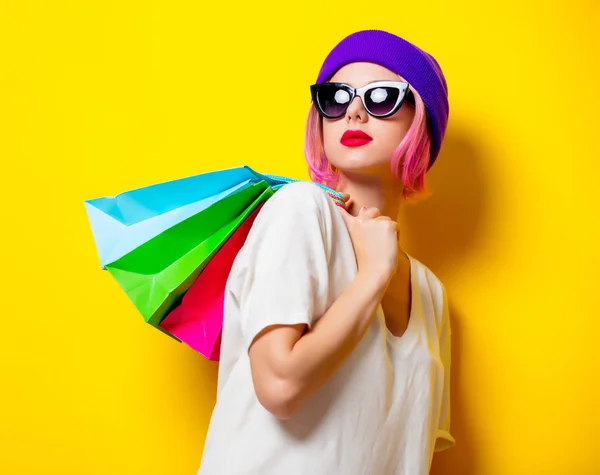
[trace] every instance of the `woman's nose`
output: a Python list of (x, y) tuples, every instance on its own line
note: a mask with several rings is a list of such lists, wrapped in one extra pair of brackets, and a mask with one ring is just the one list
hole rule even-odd
[(358, 116), (363, 119), (366, 114), (366, 110), (365, 112), (360, 96), (356, 96), (348, 107), (346, 114), (347, 118), (353, 119)]

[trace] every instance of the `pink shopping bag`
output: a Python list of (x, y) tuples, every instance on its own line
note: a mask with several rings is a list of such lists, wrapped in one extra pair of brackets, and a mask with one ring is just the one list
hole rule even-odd
[(197, 278), (182, 299), (180, 304), (171, 311), (162, 321), (159, 326), (210, 360), (219, 361), (223, 315), (224, 291), (230, 271), (236, 256), (243, 245), (255, 219), (264, 204), (263, 202), (250, 214), (216, 254)]

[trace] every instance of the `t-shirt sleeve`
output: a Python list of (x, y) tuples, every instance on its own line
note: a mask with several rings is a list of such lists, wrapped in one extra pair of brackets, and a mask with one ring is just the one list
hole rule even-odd
[(449, 314), (449, 309), (447, 292), (442, 284), (443, 306), (443, 310), (439, 337), (440, 351), (440, 356), (444, 369), (444, 380), (443, 384), (441, 408), (435, 447), (436, 452), (442, 451), (452, 447), (455, 443), (455, 439), (450, 432), (450, 378), (451, 356), (451, 334)]
[(323, 307), (323, 303), (327, 296), (328, 280), (327, 219), (323, 219), (322, 200), (329, 198), (321, 196), (318, 188), (312, 184), (296, 183), (286, 185), (267, 201), (259, 213), (241, 251), (245, 255), (237, 276), (238, 299), (241, 328), (247, 351), (259, 332), (272, 325), (306, 324), (310, 328)]

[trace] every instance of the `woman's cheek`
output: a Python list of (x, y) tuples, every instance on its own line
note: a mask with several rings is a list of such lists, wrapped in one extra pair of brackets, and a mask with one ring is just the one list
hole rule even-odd
[(324, 147), (325, 155), (328, 157), (329, 161), (333, 163), (338, 155), (341, 153), (343, 147), (339, 141), (335, 139), (336, 135), (333, 131), (325, 131)]

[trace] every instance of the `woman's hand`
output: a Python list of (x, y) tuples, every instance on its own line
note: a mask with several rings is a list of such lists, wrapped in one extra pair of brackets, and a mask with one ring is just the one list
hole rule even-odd
[(354, 217), (342, 208), (338, 208), (345, 222), (351, 238), (356, 256), (359, 272), (373, 275), (388, 280), (396, 272), (398, 264), (398, 224), (389, 217), (380, 215), (380, 209), (373, 207), (363, 207), (359, 212), (358, 216)]
[[(353, 239), (358, 250), (361, 271), (357, 273), (345, 289), (321, 315), (310, 315), (311, 326), (296, 323), (296, 316), (292, 315), (288, 318), (265, 326), (253, 339), (248, 350), (253, 382), (258, 400), (266, 409), (280, 419), (287, 419), (293, 416), (319, 388), (327, 382), (357, 346), (375, 317), (377, 308), (389, 283), (388, 276), (395, 267), (396, 237), (395, 223), (386, 218), (378, 218), (376, 209), (363, 211), (358, 219), (346, 214), (345, 219), (352, 230)], [(324, 252), (318, 248), (321, 236), (313, 233), (325, 220), (320, 219), (322, 213), (332, 213), (343, 209), (325, 202), (320, 192), (311, 186), (312, 197), (320, 199), (313, 204), (323, 207), (308, 214), (305, 208), (291, 208), (297, 214), (291, 219), (301, 219), (313, 226), (312, 233), (298, 233), (298, 239), (290, 240), (295, 247), (291, 252), (301, 256), (313, 263), (322, 259), (321, 264), (329, 265)], [(300, 296), (309, 293), (315, 298), (314, 275), (327, 280), (329, 273), (322, 275), (316, 272), (316, 268), (306, 266), (301, 259), (294, 259), (291, 265), (296, 264), (298, 272), (311, 273), (298, 278), (305, 285), (296, 288), (288, 294), (301, 303)], [(270, 276), (288, 276), (293, 270), (285, 260), (289, 247), (273, 258), (283, 266)], [(289, 226), (290, 214), (282, 214), (291, 203), (284, 200), (273, 201), (280, 210), (272, 217)], [(265, 237), (261, 241), (259, 249), (263, 256), (271, 252)], [(350, 198), (346, 195), (344, 199), (348, 205)], [(264, 307), (259, 306), (256, 311), (261, 312)], [(300, 223), (299, 229), (308, 230)], [(334, 258), (343, 259), (342, 253)], [(315, 238), (316, 244), (310, 241)]]

